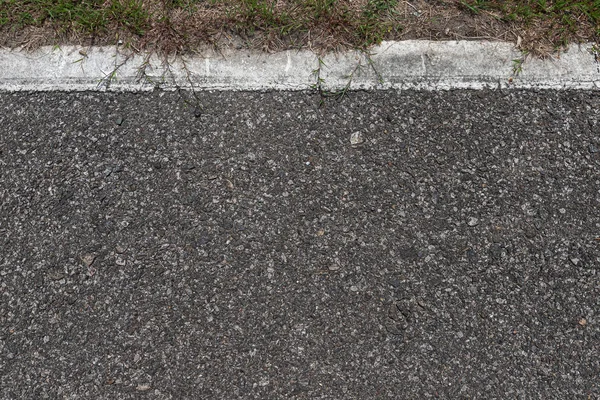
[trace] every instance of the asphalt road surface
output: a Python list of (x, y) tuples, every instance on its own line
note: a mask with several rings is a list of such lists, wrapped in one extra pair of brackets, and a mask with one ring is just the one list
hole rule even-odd
[(168, 93), (131, 94), (73, 93), (0, 94), (0, 394), (3, 399), (83, 398), (88, 399), (278, 399), (418, 399), (425, 398), (532, 399), (600, 399), (600, 92), (453, 91), (429, 93), (407, 92), (352, 93), (340, 101), (320, 99), (311, 93)]

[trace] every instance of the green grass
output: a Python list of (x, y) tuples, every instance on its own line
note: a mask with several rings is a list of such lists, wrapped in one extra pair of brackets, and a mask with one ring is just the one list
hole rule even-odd
[(307, 11), (307, 15), (316, 20), (325, 20), (331, 17), (336, 7), (337, 0), (308, 0), (297, 2), (298, 6), (303, 7)]
[(242, 21), (239, 27), (246, 27), (253, 32), (257, 29), (280, 29), (284, 30), (291, 22), (289, 15), (284, 12), (276, 12), (275, 7), (277, 1), (271, 0), (240, 0), (239, 3), (240, 3), (238, 11)]
[[(387, 39), (403, 39), (408, 32), (411, 38), (452, 38), (453, 18), (454, 25), (464, 28), (465, 21), (471, 26), (470, 34), (460, 30), (460, 38), (474, 36), (502, 37), (514, 40), (518, 34), (524, 49), (536, 54), (536, 45), (542, 42), (556, 49), (572, 41), (597, 41), (600, 36), (600, 0), (483, 0), (429, 1), (426, 6), (398, 0), (369, 0), (359, 3), (349, 0), (0, 0), (0, 45), (19, 45), (11, 40), (27, 28), (35, 28), (38, 35), (50, 42), (58, 40), (76, 41), (82, 38), (97, 38), (102, 43), (113, 43), (118, 38), (127, 37), (128, 43), (166, 49), (190, 49), (201, 43), (212, 42), (229, 35), (239, 35), (251, 46), (274, 48), (305, 46), (335, 48), (339, 45), (364, 49)], [(491, 32), (481, 32), (481, 27), (493, 27)], [(20, 40), (27, 41), (26, 33)]]
[(587, 1), (575, 0), (559, 0), (555, 1), (545, 0), (491, 1), (481, 0), (462, 0), (461, 3), (466, 10), (476, 14), (486, 11), (497, 15), (499, 19), (510, 22), (515, 22), (531, 28), (537, 22), (553, 28), (551, 34), (577, 33), (585, 25), (589, 25), (595, 30), (595, 34), (600, 34), (600, 0)]
[(361, 22), (358, 27), (358, 31), (359, 41), (363, 43), (363, 47), (367, 47), (374, 44), (378, 44), (395, 28), (393, 23), (390, 21), (398, 4), (398, 0), (369, 0), (362, 11)]
[(142, 35), (150, 24), (150, 14), (143, 8), (141, 0), (110, 1), (107, 7), (105, 0), (0, 0), (0, 25), (11, 25), (13, 29), (21, 29), (28, 26), (40, 27), (46, 25), (52, 25), (60, 32), (92, 33), (101, 34), (112, 24), (128, 30), (137, 35)]

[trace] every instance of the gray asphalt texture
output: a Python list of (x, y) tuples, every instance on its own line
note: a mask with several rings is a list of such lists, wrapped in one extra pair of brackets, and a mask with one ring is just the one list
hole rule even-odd
[[(341, 101), (325, 100), (311, 93), (197, 93), (104, 94), (100, 93), (0, 93), (0, 396), (5, 399), (82, 398), (95, 399), (278, 399), (409, 399), (426, 398), (533, 399), (600, 398), (600, 92), (484, 91), (352, 93)], [(358, 131), (365, 142), (352, 146), (350, 137)]]

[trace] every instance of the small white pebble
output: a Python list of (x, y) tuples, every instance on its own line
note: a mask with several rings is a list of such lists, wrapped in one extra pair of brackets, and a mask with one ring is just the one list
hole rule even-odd
[(479, 222), (477, 218), (473, 217), (471, 217), (468, 222), (468, 226), (472, 226), (471, 227), (478, 225)]
[(352, 146), (355, 146), (364, 142), (364, 140), (361, 133), (359, 132), (354, 132), (351, 136), (350, 141)]

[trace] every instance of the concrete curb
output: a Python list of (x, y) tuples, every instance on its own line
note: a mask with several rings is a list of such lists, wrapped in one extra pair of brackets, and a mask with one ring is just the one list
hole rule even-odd
[(132, 91), (149, 91), (158, 87), (167, 90), (180, 88), (202, 90), (306, 90), (320, 84), (324, 90), (334, 91), (348, 89), (405, 89), (432, 90), (502, 88), (531, 89), (594, 89), (600, 87), (600, 67), (594, 54), (592, 44), (573, 46), (558, 57), (545, 60), (527, 58), (522, 64), (523, 56), (512, 44), (503, 42), (457, 41), (438, 42), (434, 41), (411, 40), (398, 42), (385, 42), (374, 48), (367, 54), (355, 51), (339, 54), (331, 54), (321, 58), (309, 51), (288, 51), (272, 54), (249, 51), (226, 50), (222, 52), (207, 51), (200, 55), (175, 58), (167, 61), (151, 54), (131, 54), (116, 47), (102, 47), (84, 48), (73, 46), (40, 48), (34, 52), (26, 52), (19, 49), (0, 49), (0, 91), (85, 91), (89, 90)]

